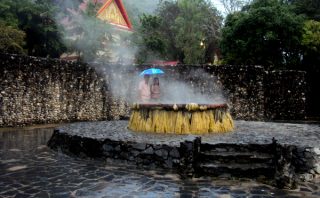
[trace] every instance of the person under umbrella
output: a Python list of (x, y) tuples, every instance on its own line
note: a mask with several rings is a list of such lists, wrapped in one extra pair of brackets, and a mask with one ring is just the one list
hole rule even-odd
[[(142, 81), (140, 81), (139, 86), (139, 98), (141, 102), (149, 102), (152, 96), (153, 99), (159, 99), (160, 95), (159, 78), (155, 77), (157, 78), (153, 80), (153, 85), (149, 87), (149, 83), (150, 75), (155, 75), (164, 74), (164, 73), (161, 69), (155, 68), (150, 68), (141, 72), (140, 75), (144, 77)], [(153, 89), (153, 97), (151, 92)], [(154, 85), (156, 86), (153, 86)]]
[(153, 82), (150, 87), (151, 97), (152, 100), (154, 101), (158, 101), (160, 98), (160, 94), (161, 94), (160, 90), (160, 86), (159, 79), (160, 78), (156, 77), (154, 79), (153, 77)]
[(139, 93), (140, 99), (142, 102), (149, 102), (151, 96), (149, 84), (150, 75), (146, 74), (145, 73), (144, 78), (142, 81), (140, 81), (138, 89), (139, 89)]

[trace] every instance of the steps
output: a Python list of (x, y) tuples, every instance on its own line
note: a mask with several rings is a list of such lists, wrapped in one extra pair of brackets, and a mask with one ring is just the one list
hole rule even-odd
[(233, 144), (218, 144), (214, 145), (206, 144), (202, 144), (199, 152), (197, 158), (197, 164), (196, 162), (197, 172), (201, 175), (208, 175), (217, 176), (228, 175), (236, 177), (255, 178), (261, 176), (265, 177), (270, 178), (274, 177), (275, 170), (274, 163), (274, 151), (271, 145), (255, 145), (251, 144), (247, 145)]

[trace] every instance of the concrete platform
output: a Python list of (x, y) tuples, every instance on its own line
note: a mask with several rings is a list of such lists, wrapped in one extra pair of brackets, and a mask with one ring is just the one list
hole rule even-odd
[[(187, 176), (204, 175), (211, 175), (215, 176), (226, 175), (240, 177), (257, 178), (261, 176), (270, 180), (272, 184), (280, 188), (295, 188), (297, 181), (311, 181), (320, 175), (320, 126), (316, 124), (298, 124), (286, 123), (235, 121), (235, 131), (228, 133), (200, 135), (186, 135), (133, 132), (127, 129), (128, 121), (102, 121), (100, 122), (84, 122), (68, 124), (60, 127), (55, 130), (48, 144), (52, 149), (59, 150), (65, 153), (82, 157), (97, 158), (119, 163), (127, 163), (147, 167), (157, 167), (169, 169), (174, 169)], [(216, 156), (209, 160), (212, 155)], [(205, 165), (206, 169), (200, 168)]]
[[(320, 145), (320, 124), (302, 124), (284, 123), (266, 122), (244, 121), (235, 121), (235, 131), (230, 133), (201, 135), (202, 142), (214, 144), (223, 143), (250, 144), (250, 143), (267, 144), (272, 143), (272, 138), (274, 138), (281, 144), (285, 144), (298, 146), (319, 147)], [(141, 133), (133, 132), (127, 129), (128, 121), (102, 121), (100, 122), (83, 122), (68, 124), (58, 128), (59, 131), (73, 135), (85, 137), (102, 140), (106, 138), (114, 140), (140, 142), (155, 144), (179, 145), (182, 141), (191, 140), (200, 135), (189, 135), (161, 134)]]

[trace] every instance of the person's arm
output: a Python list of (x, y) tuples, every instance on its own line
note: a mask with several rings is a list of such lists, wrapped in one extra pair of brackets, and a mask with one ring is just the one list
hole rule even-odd
[(142, 97), (143, 93), (142, 94), (143, 90), (143, 84), (140, 82), (138, 86), (138, 90), (139, 98), (142, 98), (143, 96)]
[(152, 95), (153, 91), (153, 85), (150, 85), (150, 92)]
[(142, 89), (142, 83), (140, 82), (138, 86), (138, 90), (141, 91)]

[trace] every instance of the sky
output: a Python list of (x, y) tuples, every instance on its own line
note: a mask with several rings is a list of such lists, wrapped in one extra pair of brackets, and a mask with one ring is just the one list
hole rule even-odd
[(220, 1), (218, 0), (211, 0), (212, 4), (220, 11), (223, 16), (226, 16), (226, 13), (224, 7)]

